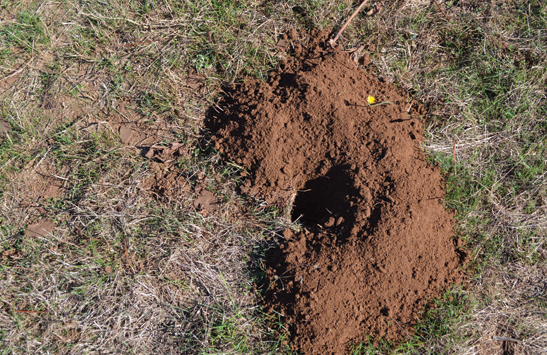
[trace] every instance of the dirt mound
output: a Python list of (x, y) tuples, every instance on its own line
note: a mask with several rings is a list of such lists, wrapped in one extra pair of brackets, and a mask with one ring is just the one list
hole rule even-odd
[[(296, 55), (282, 64), (280, 70), (271, 74), (268, 82), (250, 81), (232, 88), (221, 109), (215, 112), (209, 121), (216, 147), (228, 158), (249, 169), (251, 175), (242, 188), (243, 192), (273, 202), (293, 202), (292, 216), (305, 226), (302, 232), (284, 231), (285, 242), (268, 256), (268, 287), (265, 309), (284, 315), (289, 323), (294, 348), (306, 354), (340, 354), (348, 352), (349, 344), (365, 340), (365, 335), (397, 342), (409, 334), (427, 300), (440, 295), (441, 290), (459, 279), (460, 254), (456, 251), (453, 215), (443, 209), (441, 200), (444, 196), (443, 179), (438, 169), (429, 165), (420, 147), (423, 127), (419, 105), (410, 102), (405, 94), (391, 85), (380, 81), (355, 65), (349, 54), (327, 47), (324, 34), (314, 34), (306, 48), (296, 46)], [(375, 104), (370, 103), (369, 96), (375, 97)]]

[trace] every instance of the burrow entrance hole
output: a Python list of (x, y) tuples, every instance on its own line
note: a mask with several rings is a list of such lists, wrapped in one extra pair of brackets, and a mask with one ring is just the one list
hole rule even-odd
[(324, 175), (308, 181), (302, 189), (298, 193), (293, 204), (291, 216), (292, 221), (298, 221), (304, 225), (309, 226), (314, 226), (324, 223), (332, 217), (335, 218), (343, 217), (346, 221), (352, 216), (350, 202), (357, 195), (358, 191), (354, 186), (354, 176), (349, 167), (343, 165), (333, 167)]

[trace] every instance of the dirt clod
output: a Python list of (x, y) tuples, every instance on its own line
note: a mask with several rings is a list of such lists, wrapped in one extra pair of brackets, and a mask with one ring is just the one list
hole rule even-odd
[(204, 188), (196, 187), (197, 196), (193, 203), (195, 209), (203, 213), (213, 213), (217, 210), (219, 202), (214, 193)]
[(151, 169), (157, 172), (143, 181), (142, 188), (150, 193), (154, 197), (161, 200), (176, 200), (191, 193), (191, 186), (187, 179), (180, 175), (180, 173), (168, 170), (164, 170), (162, 166), (158, 164), (154, 164)]
[(130, 128), (125, 126), (121, 126), (123, 127), (120, 127), (120, 131), (119, 134), (121, 142), (125, 144), (129, 143), (131, 139), (133, 132), (134, 131)]
[[(413, 326), (428, 300), (441, 294), (443, 290), (460, 279), (460, 259), (456, 251), (453, 214), (443, 209), (444, 181), (438, 168), (429, 165), (420, 147), (423, 137), (422, 108), (415, 102), (407, 112), (411, 101), (407, 95), (390, 84), (380, 81), (355, 65), (350, 54), (328, 47), (325, 34), (314, 33), (307, 47), (284, 62), (280, 70), (272, 73), (267, 83), (251, 80), (233, 88), (225, 100), (223, 111), (214, 111), (209, 121), (215, 146), (228, 158), (250, 170), (251, 174), (241, 192), (273, 202), (292, 203), (292, 218), (305, 226), (302, 232), (284, 231), (285, 242), (268, 255), (266, 309), (283, 315), (288, 323), (293, 348), (307, 354), (342, 354), (348, 352), (349, 344), (364, 341), (366, 335), (398, 342), (413, 332)], [(372, 105), (366, 100), (372, 95), (377, 103)]]
[(202, 89), (205, 85), (205, 77), (199, 74), (198, 75), (195, 71), (191, 71), (188, 75), (186, 79), (186, 85), (190, 88), (196, 90)]
[(45, 218), (46, 219), (41, 219), (35, 223), (28, 226), (25, 232), (25, 234), (29, 237), (38, 237), (42, 238), (45, 237), (52, 232), (55, 226), (54, 222), (52, 220)]
[(174, 162), (177, 158), (184, 157), (188, 157), (188, 147), (181, 143), (172, 143), (168, 146), (159, 145), (155, 144), (151, 146), (145, 156), (150, 159), (154, 158), (163, 163), (170, 163)]

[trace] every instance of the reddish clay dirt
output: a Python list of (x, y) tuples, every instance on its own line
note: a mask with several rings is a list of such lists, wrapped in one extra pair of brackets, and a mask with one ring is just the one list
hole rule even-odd
[(43, 218), (33, 224), (28, 226), (25, 233), (28, 237), (39, 238), (45, 238), (48, 234), (52, 233), (53, 229), (55, 228), (55, 224), (51, 219)]
[[(272, 73), (267, 83), (252, 80), (232, 88), (220, 110), (215, 111), (209, 121), (215, 146), (228, 158), (247, 168), (251, 173), (241, 192), (273, 202), (292, 203), (292, 217), (305, 227), (299, 232), (284, 230), (284, 243), (268, 255), (268, 280), (265, 307), (269, 312), (283, 314), (288, 323), (293, 348), (306, 354), (348, 354), (350, 344), (363, 341), (369, 336), (398, 342), (413, 332), (413, 326), (428, 300), (438, 296), (451, 284), (459, 281), (461, 274), (457, 269), (464, 254), (457, 250), (453, 214), (443, 208), (444, 180), (438, 168), (429, 165), (420, 146), (423, 131), (422, 110), (416, 102), (411, 105), (407, 95), (390, 84), (383, 82), (355, 65), (349, 54), (327, 46), (325, 34), (314, 34), (306, 47), (295, 45), (295, 56), (286, 60), (278, 71)], [(369, 95), (374, 96), (378, 105), (371, 105), (366, 101)]]

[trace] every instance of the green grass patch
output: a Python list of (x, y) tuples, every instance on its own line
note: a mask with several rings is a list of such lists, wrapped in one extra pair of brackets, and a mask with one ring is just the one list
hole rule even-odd
[(10, 48), (15, 47), (22, 49), (28, 53), (37, 53), (40, 51), (36, 46), (49, 43), (49, 37), (48, 37), (42, 21), (33, 11), (27, 10), (18, 13), (14, 22), (9, 23), (5, 26), (0, 26), (0, 36), (3, 49), (0, 53), (0, 60), (4, 60), (11, 53)]

